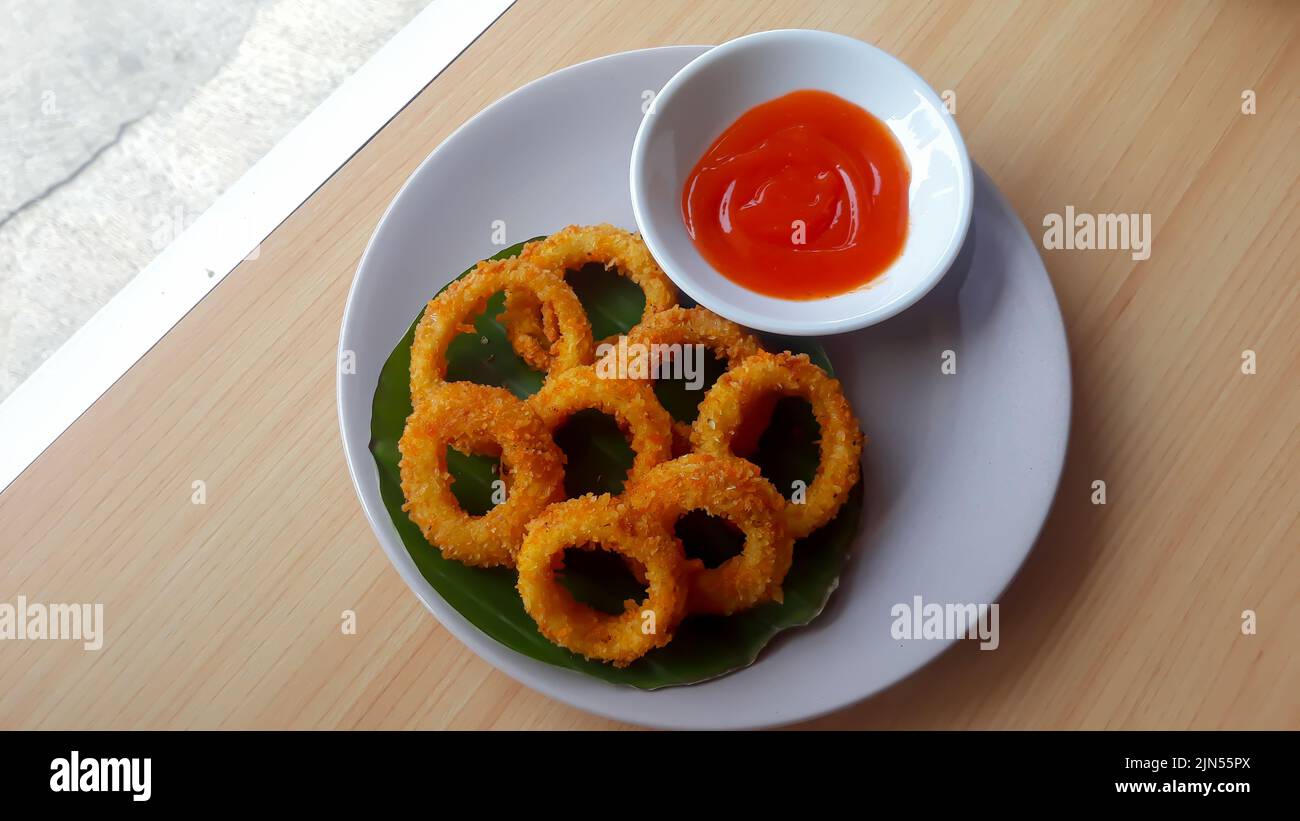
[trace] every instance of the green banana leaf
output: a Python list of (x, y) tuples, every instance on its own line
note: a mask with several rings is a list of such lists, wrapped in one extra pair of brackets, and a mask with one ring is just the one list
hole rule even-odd
[[(472, 568), (443, 558), (402, 511), (398, 442), (411, 409), (408, 360), (418, 315), (383, 367), (373, 401), (371, 450), (377, 463), (382, 498), (395, 527), (423, 576), (453, 608), (494, 640), (535, 660), (578, 671), (609, 682), (650, 689), (701, 682), (749, 665), (778, 632), (811, 622), (821, 611), (837, 585), (859, 523), (863, 500), (861, 481), (834, 521), (796, 543), (794, 561), (784, 584), (784, 602), (765, 604), (728, 617), (691, 616), (678, 628), (672, 642), (624, 668), (585, 659), (543, 638), (521, 604), (513, 570)], [(586, 492), (618, 494), (633, 454), (612, 418), (589, 410), (576, 415), (556, 433), (556, 442), (567, 454), (565, 491), (572, 497)], [(475, 323), (476, 332), (455, 338), (448, 352), (448, 378), (506, 387), (522, 399), (540, 388), (543, 376), (518, 359), (495, 317), (502, 311), (503, 296), (498, 293)], [(789, 497), (795, 480), (811, 483), (818, 461), (818, 426), (806, 402), (782, 399), (752, 458), (776, 487)], [(606, 273), (597, 265), (569, 273), (568, 278), (589, 315), (595, 339), (627, 331), (638, 321), (644, 306), (644, 294), (629, 280)], [(641, 599), (645, 593), (618, 558), (604, 551), (567, 551), (563, 583), (577, 599), (608, 612), (621, 612), (625, 598)], [(676, 529), (690, 554), (714, 566), (739, 551), (743, 538), (724, 522), (696, 513), (683, 518)], [(467, 512), (477, 515), (490, 509), (496, 459), (448, 451), (454, 493)], [(662, 380), (655, 385), (658, 396), (675, 419), (692, 420), (703, 391), (688, 391), (681, 382)], [(831, 373), (824, 350), (805, 339), (764, 336), (767, 348), (807, 353), (816, 364)], [(705, 369), (707, 385), (723, 371), (723, 365), (713, 359)], [(522, 242), (495, 255), (498, 259), (518, 255)]]

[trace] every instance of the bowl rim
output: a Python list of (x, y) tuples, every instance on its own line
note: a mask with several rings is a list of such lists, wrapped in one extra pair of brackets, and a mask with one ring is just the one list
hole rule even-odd
[[(796, 336), (819, 336), (843, 333), (869, 327), (894, 316), (915, 304), (933, 289), (952, 266), (967, 239), (973, 210), (974, 178), (970, 156), (958, 126), (943, 101), (923, 77), (901, 59), (863, 40), (830, 31), (789, 28), (768, 30), (742, 36), (713, 47), (684, 66), (656, 94), (638, 128), (632, 147), (629, 165), (629, 189), (634, 218), (642, 238), (669, 278), (696, 302), (721, 316), (758, 331)], [(957, 182), (959, 188), (958, 221), (939, 259), (900, 295), (891, 301), (848, 316), (808, 319), (762, 313), (719, 300), (703, 290), (689, 272), (675, 271), (664, 262), (671, 258), (667, 246), (655, 231), (644, 180), (648, 171), (648, 143), (664, 111), (661, 101), (672, 96), (719, 60), (734, 52), (773, 40), (831, 41), (872, 54), (900, 69), (926, 101), (939, 111), (947, 134), (952, 138), (958, 155)], [(841, 295), (808, 300), (786, 300), (806, 304), (825, 304)]]

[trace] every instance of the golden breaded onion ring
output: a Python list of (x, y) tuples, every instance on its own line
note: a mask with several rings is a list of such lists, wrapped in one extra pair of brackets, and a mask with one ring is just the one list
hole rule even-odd
[(803, 504), (786, 503), (786, 526), (794, 538), (804, 537), (834, 518), (859, 478), (863, 435), (838, 382), (812, 363), (805, 354), (763, 352), (749, 357), (736, 367), (723, 374), (706, 395), (692, 429), (692, 446), (698, 452), (728, 455), (747, 413), (762, 397), (772, 395), (798, 396), (808, 400), (820, 428), (820, 461), (813, 481), (806, 490), (806, 498)]
[(706, 570), (697, 559), (687, 563), (692, 571), (688, 610), (692, 613), (728, 615), (764, 602), (782, 600), (781, 586), (792, 562), (793, 540), (786, 530), (784, 515), (785, 499), (761, 474), (757, 466), (741, 458), (694, 453), (663, 464), (628, 484), (624, 495), (635, 516), (651, 530), (671, 534), (679, 518), (697, 509), (735, 524), (745, 536), (743, 551), (715, 568)]
[[(661, 533), (636, 534), (626, 520), (622, 500), (606, 495), (588, 495), (550, 506), (530, 524), (517, 558), (518, 588), (525, 608), (547, 639), (587, 658), (610, 662), (621, 668), (671, 640), (672, 632), (685, 614), (687, 582), (680, 544)], [(564, 551), (571, 547), (606, 550), (620, 555), (629, 564), (642, 569), (648, 594), (644, 601), (626, 600), (623, 614), (609, 615), (579, 602), (556, 580), (556, 573), (563, 568)], [(651, 623), (645, 614), (653, 613), (653, 633), (644, 627)]]
[[(566, 271), (578, 269), (589, 263), (599, 263), (636, 283), (646, 297), (642, 320), (677, 303), (677, 290), (649, 252), (640, 236), (607, 224), (591, 226), (569, 226), (541, 240), (527, 244), (518, 258), (563, 278)], [(499, 317), (514, 348), (521, 358), (537, 370), (551, 371), (552, 347), (567, 332), (551, 306), (526, 289), (507, 289), (506, 309)]]
[[(731, 368), (750, 356), (763, 350), (760, 340), (741, 326), (702, 307), (687, 308), (676, 306), (654, 314), (646, 318), (629, 332), (627, 341), (629, 346), (634, 344), (645, 345), (650, 352), (661, 351), (663, 345), (704, 345)], [(756, 405), (734, 443), (734, 452), (744, 457), (753, 451), (772, 414), (774, 402), (765, 407)], [(678, 456), (691, 452), (690, 423), (675, 421), (673, 455)], [(659, 372), (664, 366), (652, 358), (649, 374)], [(616, 347), (605, 352), (604, 357), (617, 357), (620, 353)], [(597, 371), (603, 370), (598, 362)]]
[(621, 430), (629, 438), (635, 457), (628, 474), (629, 478), (672, 458), (672, 420), (649, 386), (643, 383), (624, 379), (604, 379), (599, 377), (592, 366), (570, 369), (548, 377), (539, 391), (528, 398), (527, 403), (552, 435), (572, 414), (581, 410), (594, 409), (613, 417)]
[(691, 423), (675, 419), (672, 424), (672, 452), (673, 458), (683, 456), (692, 452), (691, 437)]
[[(401, 485), (406, 501), (402, 508), (444, 557), (477, 567), (512, 566), (528, 522), (549, 505), (563, 498), (563, 455), (535, 414), (520, 400), (505, 389), (465, 382), (437, 383), (416, 405), (399, 440)], [(500, 455), (507, 499), (481, 516), (471, 516), (461, 508), (451, 489), (454, 480), (448, 470), (446, 456), (448, 445), (461, 452)]]
[(590, 363), (593, 358), (593, 346), (589, 321), (577, 297), (561, 276), (534, 267), (515, 258), (503, 260), (489, 260), (479, 263), (473, 271), (455, 281), (430, 301), (418, 323), (411, 350), (411, 395), (414, 403), (434, 385), (445, 380), (447, 368), (446, 353), (453, 339), (461, 333), (472, 330), (472, 318), (483, 311), (489, 298), (499, 291), (508, 290), (530, 294), (551, 310), (562, 332), (549, 353), (554, 357), (548, 361), (556, 371)]
[[(628, 351), (634, 351), (633, 345), (643, 346), (649, 357), (645, 380), (649, 381), (653, 374), (666, 370), (668, 366), (657, 358), (669, 346), (703, 345), (708, 348), (730, 368), (752, 355), (763, 350), (761, 342), (742, 327), (701, 307), (686, 308), (674, 306), (645, 318), (627, 334)], [(597, 348), (599, 358), (597, 372), (613, 370), (612, 365), (620, 355), (619, 341), (601, 341)], [(601, 354), (600, 347), (610, 345)]]
[(687, 308), (675, 306), (646, 317), (628, 333), (628, 342), (649, 345), (702, 344), (711, 349), (717, 357), (726, 361), (728, 368), (733, 367), (748, 357), (764, 349), (759, 339), (741, 326), (702, 307)]

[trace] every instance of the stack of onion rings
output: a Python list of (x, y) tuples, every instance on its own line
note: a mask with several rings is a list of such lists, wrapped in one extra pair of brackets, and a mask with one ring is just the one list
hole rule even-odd
[[(710, 350), (730, 368), (763, 349), (761, 341), (742, 327), (701, 307), (687, 308), (679, 306), (663, 310), (644, 319), (628, 333), (628, 345), (643, 344), (651, 353), (649, 373), (663, 373), (662, 364), (656, 352), (663, 351), (665, 346), (703, 345)], [(744, 457), (757, 448), (758, 439), (770, 420), (774, 407), (774, 400), (765, 407), (757, 407), (748, 415), (746, 425), (734, 444), (733, 452)], [(688, 422), (676, 421), (673, 429), (674, 441), (673, 454), (679, 456), (691, 452), (691, 426)], [(617, 356), (617, 350), (608, 350), (603, 356)]]
[(481, 262), (474, 270), (452, 283), (429, 303), (417, 326), (411, 352), (411, 394), (414, 400), (446, 377), (446, 354), (452, 340), (459, 334), (473, 330), (472, 318), (483, 311), (489, 298), (496, 293), (508, 289), (529, 293), (549, 308), (563, 333), (548, 352), (551, 372), (557, 372), (591, 362), (594, 352), (589, 321), (576, 295), (560, 276), (534, 267), (516, 258)]
[[(782, 587), (799, 539), (833, 519), (858, 480), (863, 436), (838, 383), (803, 355), (768, 353), (749, 331), (702, 308), (678, 307), (675, 291), (638, 236), (609, 226), (570, 227), (528, 246), (514, 259), (483, 262), (431, 301), (417, 326), (411, 353), (412, 412), (399, 444), (404, 510), (445, 557), (471, 565), (516, 567), (523, 606), (546, 638), (588, 658), (624, 666), (670, 641), (676, 626), (689, 614), (727, 615), (783, 599)], [(726, 362), (727, 370), (705, 394), (693, 425), (674, 422), (646, 380), (591, 365), (596, 349), (586, 314), (563, 273), (595, 260), (634, 280), (646, 294), (645, 312), (626, 340), (648, 346), (703, 345)], [(506, 292), (506, 310), (500, 316), (515, 351), (546, 374), (541, 390), (524, 401), (501, 388), (447, 381), (447, 348), (495, 293)], [(613, 416), (636, 453), (622, 494), (564, 500), (564, 457), (552, 435), (573, 413), (591, 408)], [(819, 467), (802, 504), (789, 503), (748, 459), (781, 395), (806, 398), (821, 428)], [(619, 554), (648, 591), (644, 602), (626, 601), (623, 614), (607, 615), (574, 600), (557, 580), (568, 548), (603, 549)], [(506, 500), (481, 516), (470, 516), (458, 506), (446, 462), (447, 449), (501, 456)], [(714, 569), (688, 557), (674, 530), (679, 518), (696, 509), (729, 521), (745, 535), (743, 551)]]
[[(639, 235), (606, 224), (587, 227), (569, 226), (541, 240), (529, 243), (522, 249), (519, 259), (562, 278), (567, 270), (575, 270), (591, 263), (599, 263), (636, 283), (646, 297), (642, 321), (677, 304), (677, 289), (652, 257)], [(506, 290), (506, 309), (499, 317), (515, 350), (525, 362), (537, 370), (551, 371), (552, 347), (568, 333), (554, 307), (533, 290), (511, 287)]]

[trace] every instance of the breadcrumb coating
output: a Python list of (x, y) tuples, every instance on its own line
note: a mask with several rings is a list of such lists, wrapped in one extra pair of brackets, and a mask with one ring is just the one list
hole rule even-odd
[[(679, 543), (662, 535), (633, 532), (623, 499), (607, 495), (588, 495), (553, 505), (530, 523), (517, 559), (518, 587), (525, 609), (548, 639), (587, 658), (625, 666), (651, 650), (666, 645), (684, 615), (687, 596), (686, 566)], [(642, 569), (647, 590), (645, 601), (625, 600), (622, 614), (609, 615), (576, 601), (556, 578), (563, 567), (564, 550), (572, 547), (612, 551)]]
[[(651, 255), (639, 235), (608, 224), (590, 226), (569, 226), (543, 239), (526, 244), (518, 258), (562, 278), (567, 270), (575, 270), (591, 263), (598, 263), (637, 284), (646, 298), (641, 321), (677, 304), (677, 289)], [(506, 309), (499, 317), (516, 352), (532, 367), (541, 371), (551, 371), (552, 349), (564, 334), (563, 324), (556, 321), (555, 308), (526, 289), (507, 289)]]
[(733, 454), (733, 444), (747, 414), (765, 396), (775, 395), (798, 396), (807, 400), (820, 427), (820, 461), (813, 481), (807, 488), (804, 503), (785, 503), (785, 515), (788, 531), (797, 539), (807, 535), (834, 518), (859, 478), (859, 466), (864, 437), (838, 382), (801, 354), (763, 352), (747, 358), (738, 366), (722, 375), (703, 401), (692, 429), (692, 444), (695, 451), (720, 455)]
[(783, 512), (785, 500), (753, 463), (733, 456), (718, 456), (694, 453), (663, 464), (628, 484), (624, 495), (643, 529), (673, 536), (673, 529), (681, 516), (698, 509), (736, 524), (746, 538), (742, 552), (713, 569), (705, 569), (699, 560), (689, 560), (691, 584), (688, 608), (691, 613), (727, 615), (767, 601), (782, 601), (781, 585), (792, 562), (793, 540), (786, 530)]
[(591, 365), (571, 369), (547, 378), (542, 388), (526, 401), (552, 435), (572, 414), (585, 409), (594, 409), (613, 417), (625, 435), (629, 436), (635, 458), (628, 476), (633, 477), (672, 457), (672, 420), (647, 384), (624, 379), (601, 379)]
[[(436, 384), (412, 412), (399, 442), (401, 486), (406, 500), (403, 508), (425, 536), (446, 558), (479, 567), (512, 566), (527, 524), (550, 504), (563, 499), (563, 455), (538, 417), (524, 403), (505, 389), (462, 382)], [(448, 445), (463, 453), (500, 455), (506, 500), (481, 516), (471, 516), (462, 509), (452, 491), (453, 478), (447, 467), (446, 454)]]
[(490, 296), (507, 289), (529, 293), (551, 309), (561, 332), (548, 363), (555, 372), (592, 362), (594, 354), (590, 325), (584, 310), (576, 295), (560, 276), (538, 269), (516, 258), (483, 261), (470, 273), (452, 283), (429, 303), (417, 326), (411, 352), (411, 392), (413, 404), (434, 385), (445, 380), (447, 368), (446, 353), (453, 339), (461, 333), (472, 330), (472, 319), (484, 310)]

